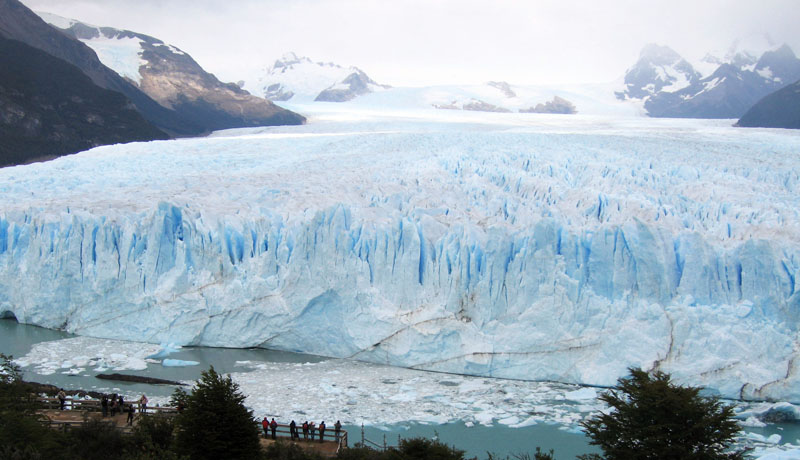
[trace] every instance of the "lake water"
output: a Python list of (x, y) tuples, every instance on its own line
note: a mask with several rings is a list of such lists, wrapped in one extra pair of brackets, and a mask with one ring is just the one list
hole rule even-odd
[[(570, 385), (502, 380), (415, 371), (301, 354), (259, 349), (181, 348), (169, 353), (169, 359), (199, 362), (195, 365), (179, 367), (162, 366), (160, 360), (145, 358), (160, 348), (153, 345), (78, 337), (58, 331), (20, 324), (13, 320), (0, 320), (0, 352), (13, 355), (24, 362), (23, 370), (26, 380), (52, 384), (59, 387), (121, 393), (132, 399), (145, 392), (153, 403), (165, 404), (175, 387), (118, 382), (96, 379), (95, 374), (113, 372), (190, 382), (198, 379), (202, 371), (212, 364), (217, 371), (234, 376), (256, 417), (273, 416), (279, 421), (325, 420), (329, 426), (339, 417), (349, 434), (351, 444), (361, 441), (363, 423), (365, 439), (378, 444), (397, 445), (398, 436), (435, 438), (466, 451), (467, 457), (487, 458), (487, 451), (500, 458), (534, 450), (537, 446), (546, 451), (553, 448), (558, 459), (571, 459), (582, 453), (599, 452), (577, 428), (577, 422), (599, 407), (594, 395), (595, 390)], [(781, 435), (781, 443), (800, 443), (800, 425), (789, 423), (746, 429), (751, 436)]]

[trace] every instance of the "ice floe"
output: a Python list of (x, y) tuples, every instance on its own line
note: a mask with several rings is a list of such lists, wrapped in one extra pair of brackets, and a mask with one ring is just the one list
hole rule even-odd
[(159, 347), (156, 345), (133, 342), (91, 338), (87, 337), (75, 337), (66, 339), (34, 344), (30, 352), (14, 361), (19, 365), (41, 375), (49, 375), (58, 372), (78, 375), (83, 373), (86, 368), (93, 367), (98, 373), (109, 368), (115, 371), (130, 370), (142, 370), (147, 368), (146, 357), (158, 351)]

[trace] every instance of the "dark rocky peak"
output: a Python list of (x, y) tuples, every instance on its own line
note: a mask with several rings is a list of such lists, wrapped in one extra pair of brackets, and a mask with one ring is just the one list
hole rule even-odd
[(745, 113), (737, 123), (736, 126), (745, 127), (763, 127), (796, 129), (800, 129), (800, 79), (796, 82), (791, 84), (768, 95), (759, 101)]
[(780, 86), (784, 86), (800, 79), (800, 61), (792, 50), (788, 45), (785, 44), (774, 50), (765, 52), (758, 61), (755, 69), (762, 77), (773, 81)]
[(690, 64), (670, 47), (654, 44), (648, 44), (643, 49), (636, 64), (625, 73), (625, 90), (616, 96), (621, 99), (629, 98), (642, 99), (655, 94), (674, 85), (682, 87), (696, 83), (702, 77)]
[(382, 87), (374, 81), (364, 72), (357, 68), (353, 68), (354, 71), (340, 82), (320, 92), (314, 101), (333, 102), (345, 102), (353, 99), (358, 96), (372, 92), (371, 86)]

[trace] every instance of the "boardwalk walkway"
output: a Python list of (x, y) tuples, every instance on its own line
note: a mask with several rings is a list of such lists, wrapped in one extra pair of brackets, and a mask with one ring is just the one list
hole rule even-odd
[[(133, 426), (127, 424), (127, 412), (110, 416), (102, 417), (100, 401), (92, 399), (67, 399), (66, 410), (59, 410), (59, 400), (55, 398), (38, 398), (43, 408), (36, 412), (41, 415), (42, 422), (54, 429), (67, 430), (95, 420), (109, 423), (124, 433), (131, 433), (133, 428), (142, 417), (158, 413), (175, 416), (177, 409), (170, 407), (148, 406), (145, 413), (140, 413), (140, 408), (136, 402), (125, 402), (126, 409), (132, 403), (136, 411), (134, 417)], [(301, 439), (291, 440), (289, 425), (278, 424), (276, 431), (276, 440), (264, 436), (260, 421), (254, 420), (259, 430), (261, 446), (265, 448), (276, 441), (295, 443), (304, 450), (312, 450), (328, 457), (334, 457), (339, 450), (348, 447), (348, 433), (342, 429), (338, 441), (331, 426), (326, 430), (323, 442), (319, 442), (319, 431), (313, 441)]]

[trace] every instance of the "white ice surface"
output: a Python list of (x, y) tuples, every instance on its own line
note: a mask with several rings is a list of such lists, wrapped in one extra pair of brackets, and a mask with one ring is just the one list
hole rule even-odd
[(45, 163), (0, 169), (0, 313), (11, 312), (19, 321), (90, 335), (186, 345), (266, 347), (440, 371), (498, 377), (610, 385), (632, 365), (667, 370), (683, 383), (704, 385), (724, 395), (800, 401), (800, 386), (791, 366), (797, 356), (798, 276), (800, 272), (800, 161), (800, 134), (785, 130), (733, 129), (729, 121), (657, 120), (584, 115), (488, 114), (414, 109), (382, 111), (365, 101), (334, 110), (334, 103), (310, 106), (308, 126), (226, 131), (207, 138), (108, 146)]
[(24, 368), (29, 368), (36, 373), (42, 375), (53, 374), (57, 372), (79, 374), (89, 367), (99, 371), (110, 369), (114, 371), (131, 370), (142, 370), (147, 368), (146, 357), (159, 349), (155, 345), (124, 341), (112, 340), (100, 340), (88, 337), (76, 337), (57, 341), (43, 342), (34, 345), (29, 353), (22, 357), (15, 359), (16, 363)]
[(58, 28), (67, 29), (71, 27), (78, 22), (78, 21), (50, 13), (38, 11), (34, 12), (46, 22)]
[(201, 364), (197, 361), (186, 360), (170, 359), (164, 359), (161, 364), (166, 367), (178, 367), (195, 366)]
[(80, 40), (94, 50), (102, 63), (124, 77), (129, 79), (137, 84), (141, 83), (141, 75), (139, 71), (140, 67), (148, 63), (141, 56), (142, 49), (141, 46), (142, 40), (135, 37), (128, 37), (108, 38), (102, 35), (92, 39)]

